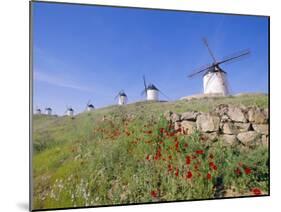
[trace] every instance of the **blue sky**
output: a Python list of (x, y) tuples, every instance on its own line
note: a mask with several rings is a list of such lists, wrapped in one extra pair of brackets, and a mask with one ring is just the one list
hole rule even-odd
[(40, 3), (33, 3), (33, 34), (34, 105), (41, 108), (50, 107), (58, 114), (63, 114), (67, 105), (73, 107), (76, 112), (83, 111), (88, 100), (98, 108), (117, 103), (114, 97), (123, 88), (128, 96), (129, 103), (144, 99), (140, 94), (143, 89), (142, 77), (144, 73), (148, 82), (152, 82), (169, 97), (174, 100), (184, 96), (201, 93), (203, 90), (202, 77), (198, 76), (192, 79), (186, 78), (193, 70), (212, 61), (205, 46), (202, 42), (202, 37), (207, 37), (211, 48), (218, 59), (248, 47), (251, 51), (251, 56), (239, 61), (221, 66), (228, 74), (228, 79), (232, 93), (249, 92), (268, 92), (268, 20), (264, 17), (226, 15), (184, 12), (90, 6), (62, 4)]

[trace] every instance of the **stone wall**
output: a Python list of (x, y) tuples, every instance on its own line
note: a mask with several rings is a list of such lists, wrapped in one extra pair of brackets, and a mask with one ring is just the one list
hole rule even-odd
[(221, 140), (226, 144), (233, 145), (239, 144), (250, 147), (260, 144), (264, 145), (268, 145), (268, 137), (269, 131), (268, 124), (269, 122), (268, 109), (264, 109), (256, 107), (249, 107), (226, 105), (219, 105), (212, 111), (207, 113), (195, 111), (190, 111), (179, 114), (167, 110), (164, 114), (165, 118), (172, 123), (175, 129), (184, 134), (190, 134), (196, 131), (200, 132), (203, 139), (210, 141)]

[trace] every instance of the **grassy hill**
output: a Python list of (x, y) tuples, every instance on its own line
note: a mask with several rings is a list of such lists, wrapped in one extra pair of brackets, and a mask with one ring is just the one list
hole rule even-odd
[(117, 204), (122, 204), (157, 201), (168, 201), (222, 197), (258, 194), (268, 194), (268, 184), (267, 147), (259, 147), (247, 151), (225, 146), (219, 141), (211, 145), (204, 143), (200, 138), (200, 133), (195, 133), (190, 136), (175, 134), (169, 125), (161, 116), (164, 111), (183, 112), (191, 110), (204, 111), (212, 110), (216, 105), (225, 104), (266, 107), (268, 106), (268, 97), (264, 95), (245, 95), (247, 96), (204, 99), (189, 101), (159, 102), (139, 102), (123, 106), (111, 106), (76, 115), (74, 119), (65, 116), (61, 117), (38, 115), (33, 115), (33, 145), (34, 209)]

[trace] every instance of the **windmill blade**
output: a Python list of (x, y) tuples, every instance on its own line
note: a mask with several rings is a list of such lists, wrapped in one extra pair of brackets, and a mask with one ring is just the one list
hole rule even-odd
[(194, 70), (193, 71), (190, 75), (187, 76), (190, 78), (205, 71), (206, 71), (214, 66), (213, 62), (212, 64), (210, 63), (211, 64), (207, 64), (201, 67)]
[(147, 93), (145, 88), (141, 93), (141, 96), (145, 95), (146, 97)]
[(160, 90), (159, 91), (163, 96), (169, 100), (171, 100), (170, 97), (169, 97)]
[(208, 42), (206, 38), (201, 39), (203, 40), (203, 42), (207, 48), (209, 53), (211, 56), (215, 64), (216, 62), (216, 60), (213, 53), (210, 48)]
[(145, 79), (145, 75), (143, 75), (143, 78), (145, 90), (147, 90), (146, 80)]
[(229, 56), (225, 57), (219, 62), (216, 64), (219, 65), (225, 63), (235, 62), (236, 61), (250, 55), (250, 50), (248, 49), (244, 50), (243, 50), (235, 53)]

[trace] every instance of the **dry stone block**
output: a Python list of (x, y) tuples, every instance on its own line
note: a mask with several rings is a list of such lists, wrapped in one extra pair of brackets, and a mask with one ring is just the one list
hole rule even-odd
[(259, 133), (264, 135), (268, 135), (269, 131), (268, 126), (267, 124), (254, 124), (252, 125), (254, 130)]
[(181, 120), (196, 121), (196, 119), (199, 114), (198, 112), (194, 111), (187, 111), (189, 112), (182, 113), (181, 118)]
[(256, 143), (260, 138), (260, 134), (254, 131), (249, 131), (247, 132), (243, 132), (238, 134), (237, 137), (239, 141), (243, 144), (247, 146), (251, 146), (256, 144)]
[(174, 113), (173, 112), (170, 118), (172, 122), (175, 122), (180, 121), (180, 116), (178, 114)]
[(218, 116), (212, 115), (208, 113), (206, 113), (199, 115), (197, 118), (196, 125), (197, 123), (197, 129), (202, 132), (215, 132), (219, 130), (220, 118)]
[(218, 105), (215, 109), (214, 112), (220, 116), (226, 115), (228, 111), (228, 105), (226, 104), (220, 104), (222, 105)]
[(265, 146), (269, 145), (268, 144), (268, 136), (264, 135), (262, 135), (261, 142), (262, 140), (262, 145)]
[(182, 129), (184, 129), (187, 135), (188, 133), (188, 135), (191, 134), (196, 131), (196, 122), (188, 121), (182, 121), (181, 124)]
[(250, 130), (251, 124), (249, 123), (234, 123), (234, 125), (239, 132), (245, 132)]
[(247, 120), (241, 108), (237, 107), (230, 107), (229, 106), (228, 111), (227, 113), (230, 119), (236, 122), (241, 122), (246, 123), (247, 121)]
[(250, 108), (248, 112), (248, 118), (250, 122), (257, 124), (266, 124), (267, 122), (267, 118), (264, 112), (265, 111), (263, 111), (259, 108)]
[(227, 122), (223, 124), (222, 131), (224, 134), (228, 134), (230, 135), (237, 134), (238, 131), (237, 130), (234, 124), (230, 122)]
[(218, 138), (218, 133), (217, 132), (213, 132), (211, 133), (201, 133), (201, 139), (202, 137), (204, 141), (212, 141), (212, 142), (217, 140)]

